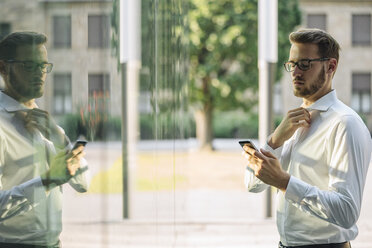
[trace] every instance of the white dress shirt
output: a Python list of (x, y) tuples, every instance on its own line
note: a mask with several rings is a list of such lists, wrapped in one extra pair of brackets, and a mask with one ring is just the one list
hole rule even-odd
[[(40, 175), (49, 168), (47, 154), (54, 154), (58, 152), (51, 141), (47, 140), (38, 130), (31, 134), (31, 133), (25, 129), (25, 124), (23, 120), (17, 116), (17, 111), (28, 109), (26, 107), (0, 91), (0, 242), (9, 243), (16, 243), (46, 245), (52, 245), (58, 242), (60, 233), (62, 229), (62, 187), (56, 187), (47, 192), (41, 181)], [(69, 182), (74, 189), (80, 192), (85, 192), (87, 188), (84, 172), (72, 178)]]
[[(311, 114), (311, 124), (309, 128), (299, 128), (293, 136), (280, 147), (274, 150), (266, 144), (265, 149), (270, 150), (280, 161), (282, 168), (291, 175), (285, 194), (279, 190), (277, 197), (277, 225), (281, 242), (287, 246), (332, 243), (338, 243), (355, 239), (358, 233), (356, 223), (360, 213), (364, 186), (368, 168), (371, 158), (372, 143), (370, 133), (360, 117), (350, 108), (337, 99), (335, 89), (318, 100), (308, 108)], [(260, 192), (268, 187), (247, 169), (245, 179), (246, 188), (251, 192)]]

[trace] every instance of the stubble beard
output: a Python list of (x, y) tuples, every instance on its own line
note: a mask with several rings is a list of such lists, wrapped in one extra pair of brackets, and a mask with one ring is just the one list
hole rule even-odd
[(41, 86), (41, 89), (36, 91), (36, 90), (31, 87), (25, 87), (24, 85), (20, 84), (18, 79), (13, 71), (12, 70), (9, 74), (9, 76), (8, 81), (13, 92), (17, 94), (21, 98), (29, 100), (38, 98), (42, 97), (42, 96), (44, 92), (43, 86)]
[(293, 91), (294, 95), (297, 97), (305, 98), (315, 94), (317, 92), (324, 86), (325, 80), (325, 71), (324, 66), (318, 76), (311, 85), (307, 86), (305, 84), (305, 87), (298, 89), (294, 88)]

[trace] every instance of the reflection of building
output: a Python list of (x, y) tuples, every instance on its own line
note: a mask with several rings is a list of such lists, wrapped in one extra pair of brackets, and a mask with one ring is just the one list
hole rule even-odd
[[(333, 80), (338, 96), (342, 101), (356, 110), (367, 122), (368, 127), (372, 132), (371, 85), (372, 61), (372, 40), (371, 31), (372, 0), (356, 0), (352, 1), (340, 0), (300, 0), (300, 5), (303, 15), (303, 26), (308, 27), (315, 27), (324, 29), (328, 32), (340, 43), (341, 47), (340, 60), (336, 75)], [(299, 106), (300, 101), (292, 95), (290, 75), (284, 72), (284, 76), (281, 81), (282, 87), (283, 108), (285, 114), (289, 109)]]
[(110, 32), (112, 5), (112, 1), (82, 0), (2, 0), (0, 11), (0, 37), (14, 31), (32, 30), (44, 33), (48, 36), (48, 58), (54, 65), (52, 73), (48, 75), (45, 96), (38, 102), (41, 106), (56, 115), (60, 115), (73, 112), (78, 112), (81, 107), (87, 108), (89, 104), (93, 108), (98, 102), (100, 108), (114, 115), (121, 115), (121, 84), (119, 74), (117, 70), (117, 59), (111, 56), (110, 43), (111, 36)]

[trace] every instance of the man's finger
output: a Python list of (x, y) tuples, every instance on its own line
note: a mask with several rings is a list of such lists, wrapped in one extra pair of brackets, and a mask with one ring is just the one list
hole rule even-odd
[(261, 160), (265, 161), (266, 159), (266, 157), (258, 151), (256, 149), (253, 154), (253, 156)]
[(296, 108), (288, 111), (288, 114), (293, 113), (294, 113), (298, 112), (304, 109), (303, 107), (298, 107), (300, 108)]
[(84, 146), (81, 145), (71, 151), (72, 157), (74, 157), (79, 154), (82, 153), (83, 149), (84, 151)]

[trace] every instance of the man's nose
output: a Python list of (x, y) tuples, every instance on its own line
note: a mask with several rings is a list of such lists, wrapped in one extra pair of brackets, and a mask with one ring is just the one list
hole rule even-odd
[(38, 66), (34, 71), (35, 74), (38, 75), (42, 76), (42, 75), (46, 74), (45, 68), (44, 70), (41, 66)]
[(304, 72), (300, 69), (299, 69), (298, 65), (295, 65), (294, 70), (292, 72), (292, 76), (295, 77), (295, 76), (303, 73)]

